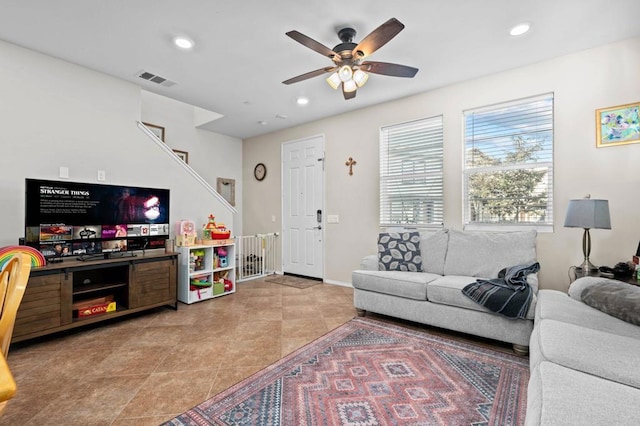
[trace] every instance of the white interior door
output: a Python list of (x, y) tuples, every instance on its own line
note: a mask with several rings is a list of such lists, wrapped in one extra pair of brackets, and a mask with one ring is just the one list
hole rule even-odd
[(283, 272), (317, 278), (323, 278), (324, 232), (324, 180), (323, 176), (324, 166), (324, 136), (318, 136), (310, 138), (283, 144), (282, 158), (283, 196)]

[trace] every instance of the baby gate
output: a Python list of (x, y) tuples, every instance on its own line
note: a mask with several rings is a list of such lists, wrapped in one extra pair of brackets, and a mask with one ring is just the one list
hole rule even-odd
[(267, 234), (259, 234), (251, 236), (240, 236), (236, 238), (237, 267), (236, 276), (238, 282), (261, 277), (277, 272), (277, 247), (278, 233), (269, 233)]

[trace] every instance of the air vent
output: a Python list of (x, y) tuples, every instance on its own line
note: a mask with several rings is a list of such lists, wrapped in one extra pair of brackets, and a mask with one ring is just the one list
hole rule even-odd
[(161, 85), (165, 87), (170, 87), (176, 84), (176, 83), (172, 81), (160, 76), (143, 70), (138, 73), (138, 77), (153, 83)]

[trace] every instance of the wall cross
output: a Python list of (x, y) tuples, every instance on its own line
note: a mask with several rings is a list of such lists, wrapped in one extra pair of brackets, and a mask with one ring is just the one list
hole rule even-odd
[(357, 162), (351, 157), (349, 157), (347, 162), (344, 164), (349, 167), (349, 175), (353, 175), (353, 166), (357, 164)]

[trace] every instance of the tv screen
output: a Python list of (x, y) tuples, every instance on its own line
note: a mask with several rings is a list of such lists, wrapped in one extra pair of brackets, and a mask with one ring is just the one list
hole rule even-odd
[(124, 252), (164, 247), (165, 241), (169, 236), (169, 209), (170, 193), (168, 189), (162, 189), (47, 180), (26, 179), (25, 216), (25, 243), (39, 250), (48, 258), (76, 255), (98, 255), (104, 253)]

